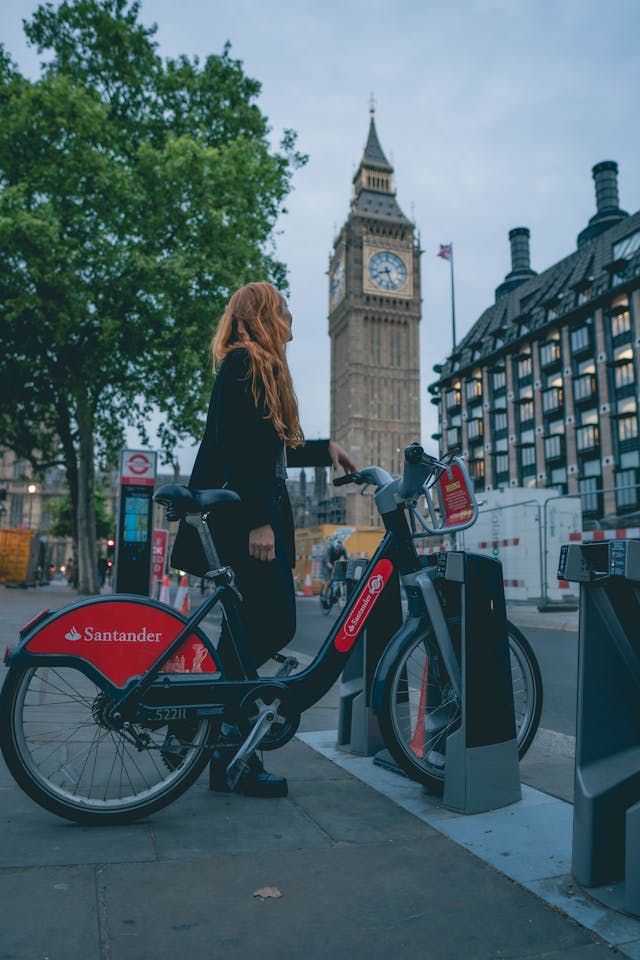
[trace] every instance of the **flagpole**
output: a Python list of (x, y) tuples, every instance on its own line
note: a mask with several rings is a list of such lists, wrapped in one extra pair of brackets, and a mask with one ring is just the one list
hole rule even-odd
[(451, 302), (452, 324), (452, 331), (453, 349), (455, 352), (456, 344), (455, 308), (454, 277), (454, 263), (453, 242), (449, 245), (451, 250), (450, 263), (451, 289)]

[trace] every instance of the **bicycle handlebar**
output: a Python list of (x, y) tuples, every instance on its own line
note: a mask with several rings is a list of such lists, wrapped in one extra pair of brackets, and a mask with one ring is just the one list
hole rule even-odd
[[(404, 452), (405, 460), (403, 475), (396, 479), (398, 496), (403, 500), (412, 500), (423, 492), (424, 485), (435, 471), (447, 469), (456, 452), (450, 450), (441, 461), (426, 452), (419, 443), (413, 443), (406, 447)], [(341, 486), (350, 484), (363, 485), (371, 484), (380, 488), (394, 479), (380, 467), (371, 466), (362, 470), (338, 477), (333, 480), (333, 486)]]

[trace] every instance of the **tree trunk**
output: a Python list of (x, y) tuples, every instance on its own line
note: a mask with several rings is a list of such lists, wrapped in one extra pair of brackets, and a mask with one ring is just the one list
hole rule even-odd
[(97, 566), (97, 547), (95, 509), (95, 478), (93, 418), (86, 395), (77, 397), (78, 450), (78, 507), (77, 511), (78, 533), (78, 591), (89, 595), (99, 593)]
[(72, 575), (71, 582), (77, 590), (78, 587), (78, 469), (77, 454), (73, 440), (71, 424), (71, 415), (66, 398), (59, 397), (57, 404), (57, 427), (63, 450), (66, 477), (69, 488), (71, 536), (72, 540)]

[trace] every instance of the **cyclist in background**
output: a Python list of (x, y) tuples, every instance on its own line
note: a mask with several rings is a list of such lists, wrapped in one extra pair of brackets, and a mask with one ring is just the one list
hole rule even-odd
[(321, 605), (326, 608), (328, 602), (327, 598), (332, 578), (334, 566), (336, 562), (342, 559), (347, 560), (348, 554), (343, 542), (339, 537), (330, 541), (322, 561), (321, 572), (321, 576), (323, 581), (320, 596)]

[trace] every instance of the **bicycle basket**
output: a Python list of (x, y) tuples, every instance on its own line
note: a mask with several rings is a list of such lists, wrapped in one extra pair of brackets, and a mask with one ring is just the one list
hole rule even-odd
[[(465, 463), (460, 457), (453, 457), (447, 468), (437, 468), (431, 484), (425, 484), (423, 491), (427, 513), (423, 515), (416, 509), (411, 511), (412, 517), (418, 519), (423, 531), (412, 531), (415, 538), (451, 533), (466, 529), (474, 524), (478, 515), (478, 506), (473, 490), (473, 485)], [(437, 500), (437, 508), (432, 495), (435, 489)]]

